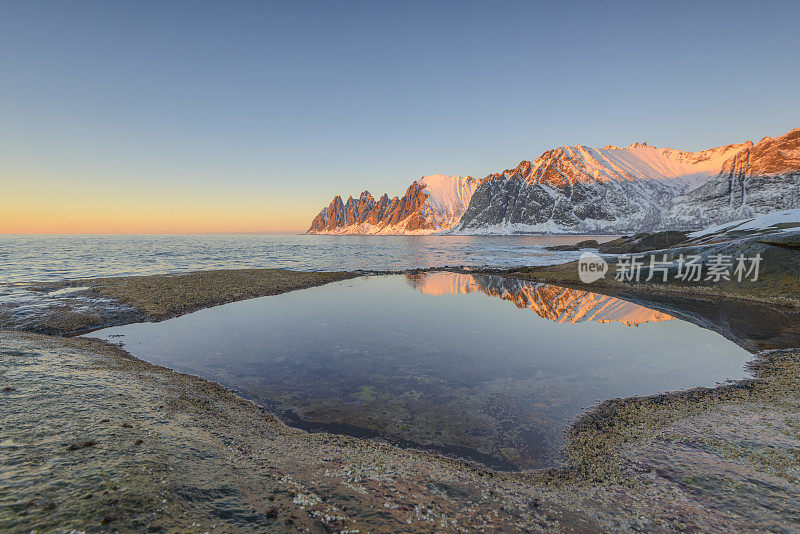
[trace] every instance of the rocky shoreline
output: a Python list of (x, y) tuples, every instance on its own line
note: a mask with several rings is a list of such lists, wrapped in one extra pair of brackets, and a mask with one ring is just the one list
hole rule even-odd
[[(23, 322), (14, 316), (14, 310), (0, 308), (0, 328), (11, 328), (46, 334), (72, 336), (111, 326), (149, 321), (161, 321), (201, 309), (237, 301), (312, 287), (364, 275), (360, 272), (310, 272), (275, 269), (221, 269), (177, 274), (171, 274), (67, 280), (59, 282), (32, 283), (24, 288), (50, 304), (38, 309), (36, 316)], [(63, 294), (57, 299), (47, 299), (52, 294)]]
[[(701, 243), (676, 239), (671, 233), (647, 234), (621, 238), (599, 245), (596, 250), (604, 257), (609, 265), (609, 270), (605, 277), (588, 284), (579, 279), (577, 261), (550, 266), (503, 269), (470, 269), (469, 272), (491, 274), (580, 289), (625, 298), (643, 296), (685, 297), (704, 300), (753, 302), (790, 308), (800, 308), (800, 262), (797, 250), (800, 245), (800, 231), (791, 231), (776, 234), (748, 236)], [(741, 255), (750, 258), (759, 254), (761, 267), (757, 280), (722, 279), (712, 282), (703, 278), (696, 282), (684, 282), (676, 278), (675, 264), (670, 265), (667, 283), (660, 281), (658, 276), (648, 282), (648, 260), (652, 256), (659, 261), (673, 262), (679, 257), (698, 256), (703, 265), (707, 265), (711, 256), (720, 254), (734, 257)], [(620, 258), (634, 255), (644, 258), (640, 280), (620, 281), (615, 278), (615, 271)], [(665, 246), (665, 242), (673, 244)]]
[[(708, 532), (796, 529), (800, 523), (796, 505), (800, 498), (800, 351), (764, 349), (752, 361), (753, 380), (662, 395), (607, 401), (578, 420), (568, 432), (567, 465), (556, 469), (508, 473), (422, 451), (397, 448), (382, 442), (293, 429), (219, 385), (137, 360), (121, 349), (99, 341), (4, 330), (0, 332), (0, 402), (4, 414), (0, 447), (4, 469), (0, 491), (0, 530), (13, 532), (46, 531), (285, 531), (431, 531), (435, 530), (562, 531), (646, 531), (697, 530)], [(189, 275), (77, 281), (69, 284), (116, 299), (136, 311), (125, 319), (158, 320), (215, 304), (316, 285), (364, 273), (293, 273), (285, 270), (195, 272)], [(63, 334), (92, 328), (93, 321), (65, 320)]]

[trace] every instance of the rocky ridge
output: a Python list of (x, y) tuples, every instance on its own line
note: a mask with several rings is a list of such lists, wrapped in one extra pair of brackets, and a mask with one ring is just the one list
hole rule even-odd
[(363, 191), (357, 200), (350, 197), (345, 203), (339, 195), (335, 196), (329, 206), (321, 211), (312, 222), (307, 233), (331, 234), (427, 234), (450, 229), (459, 221), (478, 185), (478, 180), (472, 177), (430, 175), (413, 182), (402, 197), (395, 197), (390, 200), (386, 193), (376, 201), (369, 191)]

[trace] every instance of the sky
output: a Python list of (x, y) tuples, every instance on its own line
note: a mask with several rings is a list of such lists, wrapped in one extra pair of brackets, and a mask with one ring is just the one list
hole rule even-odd
[(486, 176), (560, 145), (625, 146), (635, 141), (690, 150), (779, 135), (800, 126), (799, 2), (388, 2), (20, 1), (0, 3), (0, 233), (131, 233), (302, 232), (333, 195), (402, 194), (414, 178), (436, 173)]

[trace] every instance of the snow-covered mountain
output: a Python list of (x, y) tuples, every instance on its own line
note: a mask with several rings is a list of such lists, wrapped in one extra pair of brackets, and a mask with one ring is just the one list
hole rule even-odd
[(461, 273), (433, 272), (407, 275), (410, 284), (424, 294), (432, 295), (465, 294), (479, 291), (491, 296), (514, 303), (518, 308), (531, 310), (543, 318), (560, 323), (576, 323), (588, 321), (603, 323), (617, 322), (630, 326), (637, 326), (644, 323), (671, 320), (672, 316), (620, 299), (604, 295), (573, 289), (488, 275), (474, 275)]
[(479, 183), (477, 179), (470, 177), (439, 175), (429, 175), (413, 182), (402, 198), (395, 197), (390, 200), (385, 193), (377, 202), (368, 191), (364, 191), (356, 201), (351, 196), (345, 204), (338, 194), (328, 207), (323, 209), (313, 221), (307, 233), (330, 234), (427, 234), (449, 230), (458, 223)]
[(547, 151), (536, 159), (523, 161), (514, 168), (490, 175), (479, 181), (469, 177), (429, 176), (413, 183), (401, 199), (384, 196), (377, 202), (365, 191), (358, 200), (349, 199), (345, 205), (339, 196), (313, 220), (309, 233), (372, 233), (395, 234), (415, 233), (498, 234), (532, 233), (583, 234), (624, 234), (671, 229), (692, 230), (780, 210), (800, 208), (800, 128), (775, 138), (764, 138), (756, 144), (750, 141), (694, 152), (649, 146), (645, 143), (636, 143), (624, 148), (609, 145), (603, 148), (565, 146)]
[(601, 149), (582, 146), (563, 147), (546, 152), (533, 161), (523, 161), (517, 167), (484, 178), (454, 232), (469, 234), (548, 233), (628, 233), (672, 229), (693, 229), (770, 211), (800, 207), (800, 128), (777, 138), (766, 138), (755, 144), (748, 142), (693, 152), (636, 144), (623, 148), (608, 146)]
[(713, 178), (704, 182), (697, 187), (686, 191), (673, 199), (661, 223), (661, 228), (695, 229), (784, 210), (800, 208), (800, 129), (795, 129), (777, 138), (767, 137), (756, 144), (746, 143), (743, 149), (724, 162), (720, 172)]

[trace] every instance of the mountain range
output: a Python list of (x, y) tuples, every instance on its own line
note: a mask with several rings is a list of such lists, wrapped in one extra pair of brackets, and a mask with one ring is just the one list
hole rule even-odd
[(413, 182), (402, 197), (395, 197), (390, 200), (386, 193), (377, 202), (368, 191), (363, 191), (357, 201), (350, 196), (346, 203), (337, 194), (327, 208), (323, 209), (313, 220), (307, 233), (350, 234), (427, 234), (450, 230), (459, 222), (479, 184), (477, 178), (456, 176), (430, 175)]
[(339, 195), (313, 219), (308, 233), (333, 234), (508, 234), (541, 233), (566, 234), (619, 234), (666, 230), (692, 230), (780, 210), (800, 208), (800, 127), (776, 138), (767, 137), (756, 143), (750, 141), (692, 152), (637, 143), (623, 148), (610, 145), (600, 148), (582, 146), (564, 146), (547, 151), (534, 160), (524, 160), (515, 167), (478, 179), (467, 176), (430, 175), (414, 181), (403, 196), (390, 199), (385, 193), (377, 202), (367, 190), (356, 200), (350, 197), (345, 203)]

